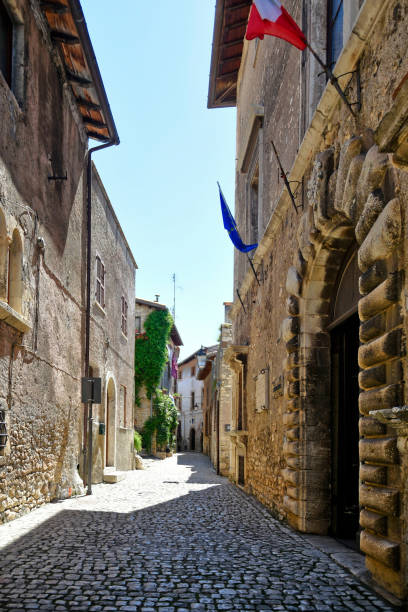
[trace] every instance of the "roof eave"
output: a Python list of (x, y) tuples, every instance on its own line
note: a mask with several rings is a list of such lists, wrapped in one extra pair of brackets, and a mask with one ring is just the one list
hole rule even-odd
[(85, 18), (79, 0), (68, 0), (69, 5), (75, 24), (92, 78), (93, 84), (102, 110), (109, 136), (109, 141), (113, 144), (118, 145), (120, 141), (109, 103), (98, 65), (86, 24)]

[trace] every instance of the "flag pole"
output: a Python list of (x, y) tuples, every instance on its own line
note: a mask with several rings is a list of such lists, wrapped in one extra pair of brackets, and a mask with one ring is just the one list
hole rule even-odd
[(333, 73), (331, 69), (325, 64), (314, 50), (306, 40), (305, 41), (306, 46), (323, 69), (332, 84), (340, 96), (343, 101), (347, 106), (351, 114), (355, 117), (356, 116), (344, 92), (341, 88), (338, 81), (337, 77)]
[(260, 286), (260, 282), (256, 272), (252, 261), (250, 257), (249, 256), (248, 252), (246, 252), (247, 257), (254, 275), (259, 286)]
[(284, 181), (284, 183), (296, 212), (297, 215), (298, 213), (297, 207), (293, 193), (291, 189), (290, 184), (287, 178), (287, 175), (283, 169), (278, 153), (274, 144), (273, 140), (271, 140), (271, 144), (275, 154), (280, 169), (281, 175)]

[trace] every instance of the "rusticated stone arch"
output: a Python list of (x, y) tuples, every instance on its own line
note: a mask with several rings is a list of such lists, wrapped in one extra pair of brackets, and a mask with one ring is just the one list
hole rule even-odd
[(402, 335), (401, 280), (403, 266), (402, 251), (402, 218), (400, 201), (394, 197), (392, 169), (387, 155), (379, 152), (369, 133), (345, 143), (338, 155), (334, 149), (325, 150), (316, 157), (308, 185), (308, 204), (300, 222), (298, 234), (298, 250), (287, 276), (288, 316), (283, 323), (282, 334), (287, 350), (285, 382), (286, 408), (284, 419), (286, 430), (284, 453), (286, 464), (283, 474), (285, 490), (284, 504), (290, 524), (303, 531), (326, 534), (330, 523), (330, 337), (327, 329), (330, 319), (330, 306), (340, 268), (353, 242), (358, 245), (359, 286), (361, 297), (358, 307), (360, 322), (359, 376), (360, 394), (359, 398), (360, 462), (361, 548), (367, 555), (367, 566), (381, 583), (381, 576), (393, 577), (394, 584), (401, 583), (401, 530), (399, 511), (399, 493), (402, 486), (395, 432), (373, 417), (375, 411), (399, 405), (403, 400), (403, 367), (404, 346)]

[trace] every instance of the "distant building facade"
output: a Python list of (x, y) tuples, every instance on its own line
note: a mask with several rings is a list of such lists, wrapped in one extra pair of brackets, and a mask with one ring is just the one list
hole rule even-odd
[(202, 381), (197, 379), (197, 351), (178, 364), (178, 383), (177, 387), (178, 397), (178, 405), (180, 412), (180, 421), (178, 433), (178, 451), (195, 451), (202, 452), (203, 446), (203, 405), (204, 385)]
[(230, 323), (226, 322), (220, 326), (220, 344), (207, 351), (205, 366), (198, 371), (197, 378), (204, 381), (203, 408), (204, 431), (203, 442), (203, 450), (210, 458), (211, 462), (217, 473), (235, 480), (236, 448), (235, 443), (236, 439), (235, 434), (237, 428), (234, 421), (233, 412), (232, 381), (232, 368), (227, 358), (228, 350), (232, 340), (232, 327)]
[[(159, 385), (160, 388), (173, 397), (177, 390), (177, 363), (180, 352), (180, 348), (183, 344), (181, 337), (175, 324), (173, 324), (167, 344), (167, 362), (165, 365)], [(135, 332), (136, 336), (144, 332), (144, 324), (150, 313), (156, 310), (168, 310), (167, 306), (156, 301), (151, 301), (140, 298), (135, 298)], [(135, 426), (139, 431), (142, 430), (144, 423), (152, 415), (152, 400), (146, 397), (145, 389), (141, 389), (139, 405), (135, 406)]]

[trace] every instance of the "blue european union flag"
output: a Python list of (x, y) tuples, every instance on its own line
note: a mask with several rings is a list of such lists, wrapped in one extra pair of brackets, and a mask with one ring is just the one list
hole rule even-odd
[(242, 240), (239, 233), (234, 219), (226, 202), (221, 189), (221, 188), (218, 182), (221, 206), (224, 227), (228, 232), (231, 240), (235, 247), (241, 252), (246, 253), (252, 250), (257, 248), (258, 243), (255, 244), (245, 245)]

